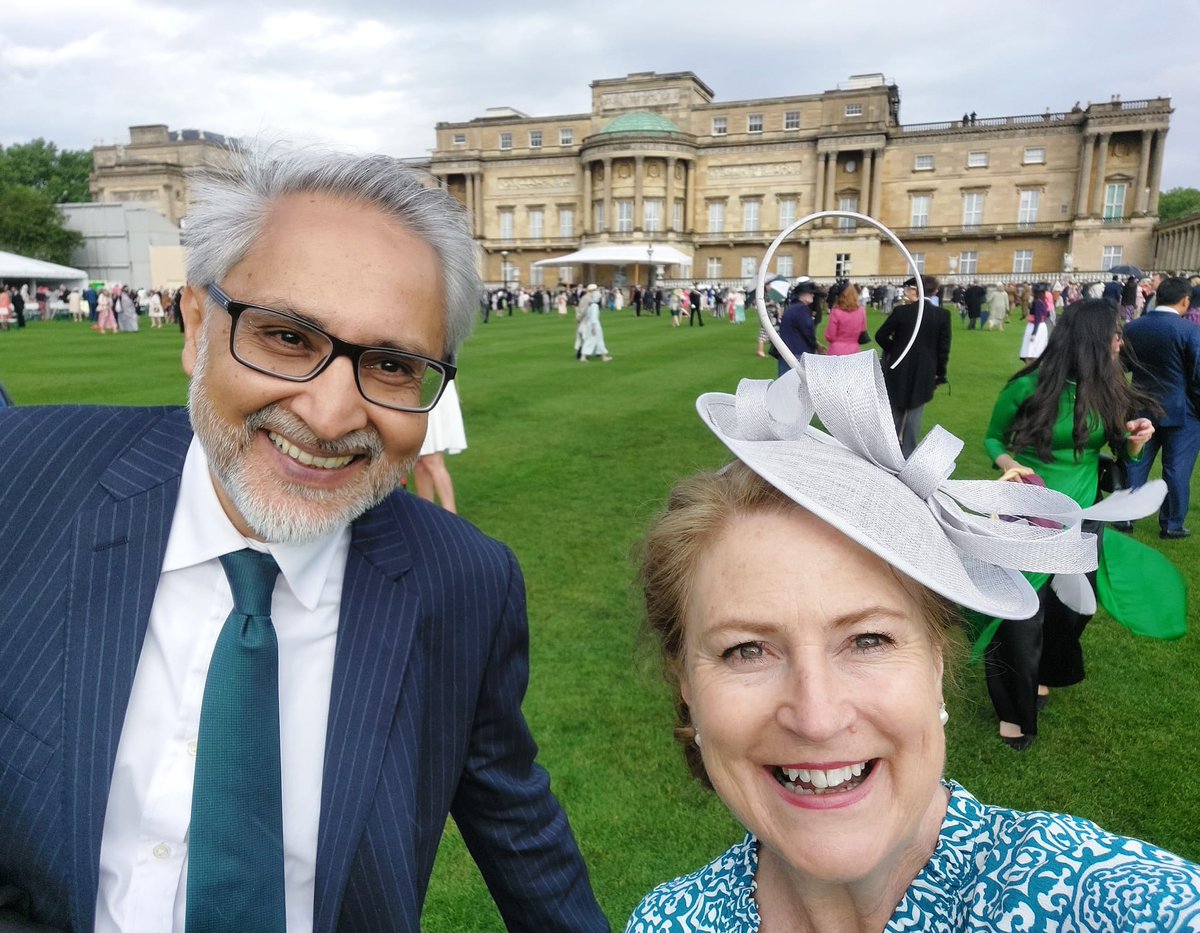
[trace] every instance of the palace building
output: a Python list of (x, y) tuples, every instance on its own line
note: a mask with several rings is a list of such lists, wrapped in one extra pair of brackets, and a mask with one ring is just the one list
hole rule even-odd
[[(592, 109), (585, 113), (532, 117), (510, 108), (494, 108), (467, 122), (439, 122), (428, 171), (471, 211), (488, 284), (648, 281), (652, 268), (660, 280), (750, 281), (774, 236), (800, 217), (819, 210), (852, 210), (874, 217), (895, 231), (926, 273), (995, 280), (1073, 273), (1083, 277), (1123, 263), (1151, 266), (1163, 154), (1172, 109), (1169, 98), (1095, 103), (1042, 114), (982, 117), (972, 114), (941, 123), (905, 124), (900, 121), (900, 91), (878, 74), (859, 75), (823, 93), (722, 102), (696, 74), (643, 72), (591, 82)], [(905, 258), (877, 229), (839, 217), (803, 227), (782, 244), (771, 262), (771, 273), (865, 280), (908, 275)]]

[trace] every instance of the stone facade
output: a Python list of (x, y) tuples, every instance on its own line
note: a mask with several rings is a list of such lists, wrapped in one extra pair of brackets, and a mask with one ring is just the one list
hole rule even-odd
[(170, 131), (166, 125), (130, 126), (130, 143), (93, 147), (94, 168), (89, 185), (94, 202), (142, 203), (153, 207), (178, 227), (188, 207), (188, 176), (194, 170), (223, 165), (238, 148), (238, 141), (211, 132), (191, 130)]
[(1188, 215), (1160, 223), (1155, 231), (1154, 268), (1189, 274), (1200, 272), (1200, 212)]
[[(535, 268), (532, 263), (593, 245), (670, 245), (693, 257), (692, 267), (660, 269), (660, 277), (712, 281), (749, 280), (773, 239), (787, 223), (815, 211), (843, 208), (871, 215), (896, 231), (927, 273), (988, 278), (1098, 272), (1115, 263), (1151, 264), (1163, 150), (1172, 110), (1168, 98), (1091, 104), (1064, 112), (902, 125), (899, 89), (879, 75), (861, 75), (820, 94), (721, 102), (694, 73), (641, 73), (593, 82), (590, 113), (534, 117), (497, 107), (469, 122), (439, 123), (429, 171), (471, 210), (484, 258), (484, 278), (493, 283), (649, 279), (649, 262), (622, 268)], [(872, 227), (829, 219), (802, 228), (780, 244), (769, 271), (826, 278), (845, 273), (859, 280), (906, 275), (903, 255)]]

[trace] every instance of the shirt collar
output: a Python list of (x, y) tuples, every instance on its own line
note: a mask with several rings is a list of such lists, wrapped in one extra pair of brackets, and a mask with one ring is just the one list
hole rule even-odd
[(246, 538), (233, 526), (217, 496), (205, 453), (198, 439), (193, 437), (187, 453), (181, 478), (181, 485), (162, 566), (163, 572), (196, 565), (248, 547), (274, 556), (289, 587), (301, 604), (310, 611), (315, 610), (336, 556), (345, 554), (350, 528), (345, 527), (310, 541), (295, 543), (262, 542)]

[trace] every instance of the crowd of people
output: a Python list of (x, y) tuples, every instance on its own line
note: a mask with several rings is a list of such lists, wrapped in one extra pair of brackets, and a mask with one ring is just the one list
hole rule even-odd
[(0, 329), (7, 330), (12, 326), (24, 328), (29, 317), (47, 321), (65, 313), (74, 322), (90, 321), (93, 328), (101, 333), (136, 332), (139, 328), (139, 316), (145, 317), (152, 329), (179, 323), (178, 296), (182, 290), (135, 288), (118, 283), (103, 285), (89, 284), (85, 287), (62, 285), (55, 289), (40, 284), (31, 291), (28, 282), (17, 286), (0, 283)]
[[(397, 159), (275, 145), (192, 182), (186, 287), (173, 297), (184, 325), (187, 408), (17, 407), (0, 413), (0, 546), (10, 561), (0, 582), (0, 923), (27, 930), (414, 931), (450, 814), (509, 930), (588, 933), (610, 929), (521, 709), (530, 677), (525, 587), (513, 551), (458, 517), (441, 456), (466, 447), (455, 396), (459, 349), (482, 310), (469, 220), (452, 195)], [(1194, 930), (1200, 918), (1200, 865), (1068, 814), (1018, 811), (978, 800), (944, 771), (962, 608), (998, 621), (987, 650), (1003, 740), (1020, 750), (1035, 736), (1039, 689), (1076, 682), (1088, 574), (1110, 581), (1110, 530), (1091, 526), (1102, 448), (1140, 465), (1161, 449), (1177, 483), (1200, 443), (1200, 328), (1188, 320), (1190, 284), (1173, 276), (1158, 283), (1152, 310), (1126, 324), (1118, 304), (1100, 297), (1049, 309), (1045, 345), (1003, 389), (984, 442), (1006, 483), (951, 480), (961, 441), (938, 428), (921, 438), (921, 411), (949, 374), (951, 321), (936, 279), (910, 279), (883, 300), (890, 313), (872, 337), (860, 288), (799, 281), (773, 303), (784, 348), (778, 376), (699, 398), (701, 420), (733, 456), (723, 467), (679, 480), (638, 549), (638, 585), (674, 703), (659, 731), (747, 832), (705, 868), (652, 888), (627, 921), (630, 933), (786, 930)], [(578, 359), (607, 358), (601, 314), (611, 296), (592, 284), (540, 299), (543, 314), (575, 306)], [(738, 323), (738, 297), (696, 285), (650, 301), (703, 327), (707, 309)], [(99, 290), (95, 311), (119, 327), (137, 292)], [(1164, 538), (1180, 538), (1188, 500), (1168, 492), (1160, 516)], [(415, 462), (419, 497), (396, 492)], [(495, 311), (522, 305), (507, 288)]]

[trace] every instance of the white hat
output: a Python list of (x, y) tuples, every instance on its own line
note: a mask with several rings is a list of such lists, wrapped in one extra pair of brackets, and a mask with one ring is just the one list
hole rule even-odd
[(594, 283), (587, 284), (586, 290), (590, 292), (590, 291), (594, 291), (598, 290), (598, 286)]
[[(734, 455), (788, 497), (915, 580), (960, 605), (1003, 619), (1024, 619), (1036, 614), (1040, 600), (1020, 571), (1069, 574), (1087, 573), (1097, 567), (1096, 536), (1079, 531), (1084, 512), (1071, 497), (1039, 486), (983, 480), (949, 480), (964, 443), (936, 425), (906, 461), (896, 436), (877, 355), (869, 351), (843, 356), (801, 355), (801, 367), (773, 381), (742, 379), (736, 395), (705, 393), (696, 402), (701, 418)], [(1041, 517), (1061, 525), (1052, 529), (996, 515)], [(815, 413), (828, 434), (809, 424)]]

